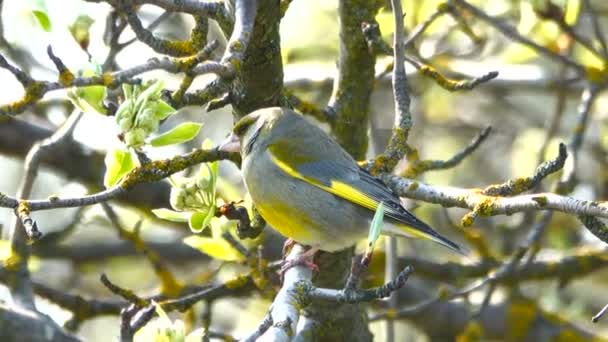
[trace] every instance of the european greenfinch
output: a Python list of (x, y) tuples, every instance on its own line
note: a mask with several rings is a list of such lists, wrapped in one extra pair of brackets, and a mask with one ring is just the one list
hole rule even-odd
[(359, 167), (355, 160), (322, 129), (291, 110), (274, 107), (257, 110), (243, 117), (234, 126), (231, 134), (218, 148), (224, 151), (240, 152), (242, 157), (241, 168), (245, 185), (257, 209), (266, 222), (283, 235), (301, 244), (325, 251), (332, 252), (347, 248), (366, 238), (375, 210), (383, 202), (385, 217), (382, 234), (429, 239), (458, 252), (464, 253), (459, 246), (438, 233), (405, 209), (396, 195), (381, 181)]

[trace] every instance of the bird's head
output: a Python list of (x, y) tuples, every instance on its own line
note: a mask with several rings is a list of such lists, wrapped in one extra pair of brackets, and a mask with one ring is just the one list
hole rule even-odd
[(275, 125), (284, 115), (284, 111), (278, 107), (271, 107), (258, 110), (246, 115), (236, 122), (230, 135), (220, 144), (219, 149), (223, 151), (232, 152), (240, 152), (243, 158), (244, 158), (257, 148), (269, 142), (275, 133), (273, 129)]

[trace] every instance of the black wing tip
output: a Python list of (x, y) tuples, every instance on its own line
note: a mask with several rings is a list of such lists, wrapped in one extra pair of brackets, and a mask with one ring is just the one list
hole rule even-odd
[(442, 241), (442, 245), (446, 246), (449, 249), (465, 257), (470, 257), (470, 255), (471, 251), (467, 248), (465, 247), (455, 243), (448, 239), (440, 235), (437, 237)]
[(434, 241), (451, 250), (461, 255), (466, 257), (470, 257), (470, 250), (456, 243), (445, 237), (438, 232), (427, 224), (416, 217), (410, 213), (406, 211), (408, 215), (408, 221), (414, 221), (412, 222), (403, 222), (433, 237)]

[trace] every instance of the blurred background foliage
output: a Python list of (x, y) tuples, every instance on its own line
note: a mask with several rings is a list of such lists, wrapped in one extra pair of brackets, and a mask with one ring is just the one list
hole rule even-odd
[[(499, 71), (500, 77), (469, 92), (448, 92), (406, 64), (413, 103), (414, 127), (410, 142), (419, 149), (422, 159), (447, 159), (468, 143), (483, 128), (491, 124), (493, 132), (482, 146), (456, 168), (425, 173), (419, 179), (432, 184), (482, 188), (515, 177), (531, 175), (539, 162), (556, 156), (558, 142), (568, 142), (573, 133), (582, 85), (576, 80), (557, 87), (570, 79), (563, 67), (466, 14), (456, 20), (451, 15), (440, 16), (406, 52), (456, 79), (478, 77), (490, 71)], [(106, 273), (113, 281), (142, 295), (156, 293), (159, 283), (150, 264), (139, 254), (124, 252), (124, 243), (98, 206), (81, 209), (64, 209), (35, 213), (36, 220), (43, 223), (45, 234), (62, 231), (72, 224), (73, 230), (51, 257), (37, 256), (30, 263), (34, 278), (50, 286), (89, 297), (106, 298), (111, 297), (98, 281), (99, 274)], [(74, 0), (52, 1), (5, 1), (2, 5), (2, 27), (0, 49), (9, 60), (39, 79), (54, 79), (56, 72), (44, 52), (48, 43), (72, 70), (82, 69), (90, 59), (101, 63), (108, 51), (102, 36), (110, 6)], [(281, 43), (285, 72), (285, 86), (295, 94), (322, 107), (329, 99), (338, 53), (337, 1), (293, 0), (281, 23)], [(516, 28), (520, 34), (555, 52), (563, 53), (590, 69), (606, 70), (607, 62), (577, 43), (554, 22), (538, 14), (550, 4), (562, 10), (564, 20), (585, 37), (594, 37), (589, 15), (581, 14), (584, 0), (522, 1), (512, 0), (470, 1)], [(236, 262), (207, 257), (194, 241), (184, 246), (183, 239), (192, 235), (187, 226), (156, 219), (148, 208), (115, 206), (124, 227), (131, 229), (142, 219), (141, 237), (152, 246), (181, 248), (160, 252), (181, 284), (200, 284), (212, 281), (225, 281), (247, 269)], [(605, 270), (566, 282), (543, 280), (527, 282), (519, 289), (543, 308), (600, 335), (608, 333), (605, 321), (592, 326), (588, 319), (607, 302), (608, 274)], [(604, 93), (596, 99), (585, 135), (577, 171), (578, 184), (571, 195), (583, 199), (606, 199), (608, 194), (608, 95)], [(556, 212), (550, 223), (537, 258), (550, 261), (583, 248), (605, 250), (604, 244), (586, 231), (575, 217)], [(212, 303), (213, 329), (240, 336), (254, 329), (265, 313), (272, 297), (258, 296), (222, 299)], [(184, 121), (205, 122), (197, 139), (181, 145), (146, 150), (151, 158), (169, 157), (199, 146), (205, 138), (217, 143), (230, 130), (232, 119), (229, 108), (206, 113), (199, 108), (183, 108), (160, 127), (162, 132)], [(524, 237), (532, 220), (525, 214), (477, 219), (474, 226), (499, 259), (505, 258)], [(372, 96), (370, 157), (383, 150), (393, 124), (394, 113), (390, 77), (379, 76)], [(75, 131), (76, 140), (94, 151), (103, 153), (118, 143), (114, 119), (87, 112)], [(19, 119), (53, 130), (73, 109), (64, 91), (51, 93)], [(420, 203), (415, 213), (455, 240), (464, 240), (462, 229), (454, 226), (467, 211)], [(61, 196), (85, 194), (87, 186), (62, 176), (62, 172), (44, 167), (31, 198), (44, 198), (53, 192)], [(0, 190), (14, 194), (22, 174), (23, 155), (2, 148)], [(106, 341), (118, 335), (118, 317), (103, 317), (84, 322), (77, 334), (88, 341)], [(244, 195), (237, 168), (229, 162), (220, 162), (218, 197), (225, 201), (240, 200)], [(403, 1), (407, 32), (434, 14), (444, 1)], [(400, 254), (441, 262), (458, 258), (422, 241), (399, 241)], [(186, 39), (194, 22), (189, 16), (174, 14), (165, 18), (154, 32), (168, 39)], [(120, 53), (116, 63), (124, 69), (159, 55), (137, 41)], [(23, 96), (21, 85), (4, 69), (0, 69), (2, 84), (0, 103), (11, 102)], [(376, 16), (384, 39), (392, 41), (393, 21), (389, 4)], [(82, 14), (91, 19), (87, 49), (82, 49), (83, 38), (69, 29)], [(163, 72), (149, 72), (144, 79), (163, 79), (168, 89), (178, 88), (181, 77)], [(608, 33), (608, 1), (592, 0), (595, 15)], [(62, 324), (71, 315), (40, 298), (41, 308)], [(415, 325), (397, 324), (403, 340), (424, 340), (425, 336), (416, 332)], [(368, 286), (382, 280), (383, 264), (381, 255), (374, 259)], [(163, 13), (158, 7), (144, 6), (138, 11), (143, 21), (149, 23)], [(380, 75), (393, 58), (381, 57), (376, 64)], [(382, 323), (370, 325), (378, 340), (383, 340)], [(211, 76), (197, 77), (193, 89), (210, 82)], [(279, 247), (280, 239), (267, 228), (264, 235)], [(6, 228), (12, 212), (0, 211), (0, 220)], [(545, 191), (560, 177), (556, 174), (543, 181)], [(557, 116), (557, 132), (547, 139), (547, 131)], [(497, 303), (507, 297), (508, 287), (492, 298)], [(226, 44), (216, 26), (208, 34)], [(103, 254), (104, 248), (115, 248), (124, 255)], [(483, 300), (481, 292), (470, 297), (472, 302)], [(210, 303), (200, 303), (196, 308), (203, 311)], [(429, 280), (429, 288), (441, 285)], [(171, 314), (171, 318), (190, 319)]]

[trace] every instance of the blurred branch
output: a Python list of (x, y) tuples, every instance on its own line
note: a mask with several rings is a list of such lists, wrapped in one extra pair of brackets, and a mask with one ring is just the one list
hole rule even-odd
[[(50, 301), (73, 313), (73, 317), (67, 324), (68, 328), (74, 328), (78, 323), (90, 318), (96, 317), (102, 315), (114, 315), (119, 313), (125, 302), (119, 302), (106, 300), (86, 299), (78, 295), (72, 295), (50, 287), (45, 284), (32, 281), (33, 290), (37, 295)], [(0, 282), (5, 283), (9, 281), (8, 269), (4, 267), (0, 267)]]
[(516, 28), (508, 24), (499, 18), (493, 17), (487, 14), (482, 10), (469, 3), (464, 0), (450, 0), (450, 3), (463, 10), (493, 27), (510, 39), (521, 44), (531, 48), (540, 54), (548, 58), (563, 64), (567, 65), (575, 70), (579, 75), (586, 75), (585, 67), (572, 60), (569, 58), (554, 52), (545, 47), (538, 44), (526, 37), (518, 33)]
[(416, 40), (427, 30), (429, 26), (433, 23), (439, 18), (445, 14), (450, 12), (450, 6), (446, 2), (442, 4), (438, 5), (436, 10), (426, 19), (421, 23), (416, 26), (409, 35), (403, 44), (406, 49), (410, 47), (414, 42)]
[(479, 310), (478, 315), (482, 314), (484, 309), (489, 305), (492, 296), (497, 286), (498, 281), (503, 278), (514, 272), (526, 253), (539, 241), (551, 219), (553, 214), (551, 211), (545, 211), (542, 215), (541, 219), (530, 229), (525, 240), (520, 244), (511, 256), (509, 260), (501, 265), (494, 274), (491, 275), (482, 281), (482, 283), (487, 284), (489, 283), (486, 293)]
[(422, 173), (427, 171), (448, 169), (455, 167), (467, 157), (474, 152), (489, 135), (491, 131), (491, 126), (487, 126), (464, 148), (447, 160), (417, 160), (409, 163), (406, 169), (402, 173), (402, 175), (412, 178)]
[(145, 255), (145, 256), (151, 264), (154, 271), (161, 283), (161, 294), (168, 296), (174, 296), (181, 292), (183, 285), (177, 280), (168, 267), (157, 253), (149, 248), (140, 236), (140, 231), (141, 221), (138, 222), (133, 232), (126, 230), (121, 223), (116, 213), (110, 205), (106, 203), (100, 203), (103, 209), (113, 226), (117, 231), (120, 237), (132, 243), (137, 251)]
[[(230, 15), (224, 5), (223, 1), (207, 1), (203, 2), (196, 0), (131, 0), (127, 2), (129, 6), (134, 6), (146, 4), (154, 5), (172, 12), (181, 12), (190, 14), (210, 17), (216, 20), (221, 24), (224, 25), (231, 22)], [(124, 5), (122, 0), (83, 0), (87, 2), (98, 3), (107, 3), (115, 7), (120, 7)]]
[[(458, 303), (439, 301), (427, 306), (416, 305), (404, 308), (396, 312), (389, 312), (388, 315), (394, 318), (401, 318), (409, 321), (429, 336), (430, 340), (447, 339), (455, 339), (461, 336), (471, 324), (477, 324), (477, 338), (484, 340), (501, 340), (508, 339), (516, 341), (524, 340), (537, 341), (547, 340), (547, 336), (567, 336), (566, 340), (592, 340), (601, 336), (583, 329), (562, 318), (559, 314), (545, 311), (532, 300), (518, 295), (513, 295), (500, 303), (489, 305), (482, 315), (471, 321), (470, 305), (463, 302)], [(400, 291), (401, 297), (419, 297), (425, 294), (423, 290), (409, 286)], [(387, 313), (371, 316), (370, 321), (375, 321), (386, 318)]]
[[(124, 83), (136, 83), (140, 81), (132, 79), (136, 76), (154, 70), (163, 70), (173, 73), (180, 73), (208, 58), (218, 45), (217, 41), (212, 41), (202, 50), (196, 56), (179, 59), (159, 58), (151, 58), (146, 62), (137, 66), (119, 71), (90, 77), (67, 77), (66, 73), (59, 74), (59, 81), (38, 81), (33, 79), (17, 68), (11, 65), (0, 54), (0, 67), (4, 68), (12, 72), (25, 89), (25, 94), (23, 98), (12, 103), (0, 106), (0, 116), (5, 115), (14, 115), (22, 113), (26, 108), (40, 100), (47, 92), (75, 87), (83, 87), (95, 85), (100, 85), (112, 88)], [(221, 71), (213, 68), (202, 68), (189, 71), (197, 76), (206, 73), (217, 73)], [(55, 61), (60, 62), (61, 60), (49, 51)]]
[(570, 193), (576, 184), (576, 170), (579, 157), (579, 153), (591, 114), (591, 110), (597, 96), (602, 89), (597, 86), (592, 84), (588, 84), (583, 91), (577, 109), (577, 116), (576, 123), (573, 129), (571, 139), (568, 145), (568, 150), (572, 157), (571, 162), (566, 165), (563, 175), (559, 182), (555, 187), (555, 191), (562, 194)]
[(592, 321), (593, 323), (597, 323), (602, 316), (608, 311), (608, 305), (605, 305), (597, 314), (592, 317)]
[[(90, 189), (94, 191), (103, 187), (104, 159), (104, 153), (94, 151), (75, 141), (71, 140), (55, 145), (52, 150), (47, 150), (40, 158), (43, 166), (50, 167), (64, 176), (65, 178), (83, 183)], [(50, 137), (54, 132), (48, 129), (16, 119), (6, 117), (5, 121), (0, 123), (0, 152), (5, 155), (23, 159), (36, 142)], [(138, 186), (117, 198), (122, 201), (138, 207), (149, 208), (169, 207), (169, 185), (164, 182), (156, 182)]]
[(583, 0), (583, 7), (586, 11), (589, 16), (590, 17), (596, 39), (599, 41), (604, 58), (604, 59), (608, 59), (608, 47), (606, 38), (603, 32), (599, 22), (597, 14), (594, 9), (590, 0)]
[(10, 307), (0, 303), (0, 340), (5, 341), (53, 342), (77, 342), (81, 340), (65, 332), (55, 323), (49, 317), (21, 308)]
[(542, 19), (553, 21), (556, 25), (572, 39), (581, 45), (598, 58), (602, 60), (607, 59), (608, 55), (603, 54), (594, 47), (592, 42), (586, 37), (581, 35), (570, 25), (565, 20), (565, 15), (560, 7), (550, 2), (546, 2), (534, 8), (534, 12)]
[[(20, 307), (30, 310), (35, 311), (35, 306), (31, 282), (27, 265), (30, 254), (30, 248), (27, 243), (28, 237), (36, 239), (43, 234), (38, 230), (36, 222), (29, 216), (30, 210), (29, 206), (23, 202), (19, 202), (15, 209), (16, 216), (12, 218), (10, 236), (10, 247), (11, 255), (8, 264), (9, 287), (13, 301)], [(25, 160), (24, 175), (17, 191), (16, 198), (25, 199), (30, 196), (38, 170), (40, 159), (44, 152), (52, 148), (63, 140), (71, 138), (74, 129), (83, 114), (79, 112), (74, 112), (52, 136), (37, 143), (31, 148)]]
[[(433, 79), (438, 85), (447, 90), (452, 92), (464, 90), (471, 90), (481, 84), (496, 78), (500, 74), (494, 70), (481, 76), (473, 78), (469, 80), (456, 80), (446, 77), (433, 67), (429, 65), (419, 61), (414, 58), (403, 55), (403, 60), (408, 62), (418, 70), (421, 75)], [(364, 35), (369, 49), (374, 53), (391, 55), (394, 54), (394, 49), (387, 45), (382, 38), (379, 28), (379, 24), (375, 23), (363, 23), (362, 27), (362, 31)], [(387, 64), (384, 71), (377, 75), (377, 78), (382, 79), (392, 68), (394, 71), (394, 64), (395, 58), (392, 62)], [(411, 43), (410, 39), (404, 44)]]
[(147, 45), (158, 53), (175, 57), (183, 57), (192, 56), (198, 52), (192, 39), (181, 41), (168, 40), (156, 37), (152, 32), (145, 28), (136, 13), (134, 8), (124, 9), (124, 14), (128, 23), (135, 34), (138, 40)]
[[(571, 254), (552, 257), (546, 260), (529, 262), (518, 267), (509, 273), (505, 273), (495, 280), (499, 283), (508, 284), (516, 284), (529, 281), (556, 279), (564, 282), (570, 279), (578, 279), (608, 267), (607, 250), (591, 250), (582, 248)], [(437, 263), (417, 257), (401, 257), (399, 265), (410, 265), (415, 268), (417, 276), (447, 283), (452, 283), (464, 280), (487, 276), (490, 272), (499, 268), (502, 264), (500, 260), (488, 258), (473, 264), (463, 264), (455, 262), (449, 262)]]
[(28, 206), (30, 211), (54, 209), (58, 208), (77, 207), (95, 204), (109, 200), (127, 191), (137, 184), (153, 182), (161, 180), (170, 176), (175, 173), (197, 164), (219, 160), (233, 159), (237, 156), (233, 154), (220, 151), (216, 149), (207, 150), (201, 149), (197, 149), (184, 155), (179, 155), (169, 159), (151, 161), (151, 162), (135, 168), (131, 171), (122, 179), (118, 185), (100, 192), (86, 196), (70, 198), (54, 198), (51, 200), (31, 200), (15, 199), (0, 193), (0, 207), (15, 208), (21, 203)]

